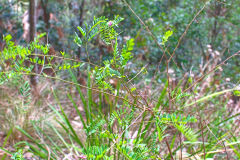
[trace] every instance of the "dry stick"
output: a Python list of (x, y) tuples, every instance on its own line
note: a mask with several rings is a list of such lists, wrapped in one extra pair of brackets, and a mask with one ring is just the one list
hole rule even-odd
[[(150, 111), (153, 116), (154, 114), (154, 112), (153, 112), (151, 107), (147, 101), (146, 98), (145, 98), (137, 91), (136, 91), (138, 95), (138, 96), (136, 96), (135, 97), (127, 86), (128, 83), (131, 83), (132, 86), (133, 84), (132, 85), (131, 81), (133, 78), (132, 79), (128, 81), (126, 85), (124, 85), (125, 89), (129, 92), (127, 93), (131, 93), (129, 94), (141, 104), (144, 106), (144, 104), (136, 99), (138, 98), (139, 95), (139, 97), (141, 97), (148, 107), (146, 108), (145, 106), (144, 108), (149, 111)], [(140, 71), (139, 74), (138, 73), (135, 77), (134, 75), (134, 78), (141, 73), (143, 71)]]
[[(53, 77), (46, 75), (42, 75), (35, 73), (30, 73), (18, 72), (19, 74), (26, 75), (32, 75), (42, 77), (48, 78), (61, 81), (68, 84), (75, 85), (79, 86), (86, 89), (90, 89), (99, 93), (103, 93), (111, 96), (116, 97), (124, 101), (125, 101), (130, 104), (136, 107), (145, 111), (146, 111), (146, 110), (151, 112), (153, 115), (153, 111), (149, 108), (141, 107), (133, 103), (122, 97), (112, 94), (107, 92), (101, 91), (97, 89), (89, 87), (76, 83), (62, 79), (57, 77)], [(7, 72), (1, 72), (4, 73), (9, 73)]]
[[(208, 1), (204, 4), (204, 5), (201, 10), (199, 10), (197, 14), (196, 14), (192, 20), (187, 26), (184, 32), (181, 36), (180, 39), (179, 39), (177, 44), (172, 54), (170, 54), (170, 57), (167, 61), (167, 72), (168, 82), (169, 82), (169, 79), (168, 66), (169, 63), (175, 54), (176, 51), (179, 46), (181, 41), (182, 41), (183, 38), (186, 34), (191, 25), (195, 20), (199, 14), (203, 11), (206, 6)], [(170, 98), (169, 99), (169, 112), (171, 109), (171, 101), (174, 99), (171, 99), (170, 91), (169, 87), (168, 88), (168, 93)], [(170, 86), (169, 83), (167, 84), (169, 85), (167, 86)]]
[(170, 154), (171, 158), (171, 160), (174, 160), (170, 146), (167, 140), (165, 141)]
[[(123, 1), (134, 15), (137, 17), (141, 24), (145, 27), (147, 31), (153, 39), (154, 41), (157, 45), (162, 51), (163, 53), (162, 58), (163, 56), (165, 57), (167, 62), (167, 66), (168, 66), (168, 63), (169, 61), (166, 56), (165, 51), (161, 45), (159, 43), (157, 39), (154, 35), (149, 28), (143, 21), (135, 12), (131, 7), (126, 1), (127, 0), (123, 0)], [(167, 53), (171, 56), (171, 55), (168, 51), (167, 49)], [(173, 60), (173, 61), (176, 65), (177, 67), (177, 63)], [(167, 72), (168, 72), (168, 68), (167, 67)], [(171, 99), (171, 97), (168, 98)], [(168, 79), (169, 81), (169, 76)]]
[[(128, 7), (131, 11), (138, 19), (140, 22), (146, 29), (150, 35), (152, 37), (154, 41), (157, 45), (162, 51), (163, 52), (163, 56), (165, 56), (167, 65), (168, 67), (168, 62), (169, 62), (167, 59), (165, 52), (165, 51), (158, 42), (156, 38), (145, 23), (142, 20), (134, 11), (131, 7), (126, 1), (127, 0), (123, 0), (123, 1)], [(170, 108), (171, 99), (170, 90), (169, 85), (170, 87), (169, 83), (169, 79), (168, 68), (167, 66), (168, 85), (169, 101), (169, 110), (171, 107)], [(168, 141), (167, 143), (167, 139), (165, 142), (166, 142), (168, 149), (172, 159), (173, 159), (173, 157)], [(171, 56), (170, 52), (169, 55)]]
[(137, 76), (141, 74), (141, 72), (143, 72), (145, 68), (148, 68), (146, 67), (150, 64), (146, 64), (134, 77), (127, 81), (127, 84), (137, 77)]
[[(90, 62), (83, 61), (76, 59), (66, 58), (58, 56), (52, 55), (35, 54), (34, 54), (30, 54), (34, 56), (36, 55), (39, 56), (48, 57), (52, 57), (61, 59), (65, 60), (69, 60), (77, 62), (86, 63), (99, 67), (101, 67), (97, 65)], [(91, 89), (92, 88), (89, 88), (85, 86), (78, 84), (75, 83), (74, 85), (79, 85), (79, 86), (87, 89)], [(56, 78), (48, 76), (48, 78), (55, 79), (62, 81), (65, 81), (62, 79)], [(108, 92), (102, 92), (101, 90), (102, 94), (103, 93), (113, 96), (118, 97), (116, 96), (112, 94), (106, 93)], [(153, 114), (152, 110), (150, 108), (146, 108), (146, 110), (150, 111)], [(123, 97), (119, 97), (119, 98), (125, 101), (126, 101), (126, 99), (124, 100), (124, 98)], [(100, 92), (100, 91), (100, 90), (92, 89), (93, 90), (98, 91), (96, 92)], [(140, 74), (141, 72), (140, 70), (139, 74), (138, 73), (135, 77)], [(64, 82), (68, 83), (71, 81), (66, 81)], [(42, 76), (43, 75), (37, 74), (34, 75), (38, 75)], [(128, 84), (132, 79), (127, 82)], [(148, 65), (144, 66), (147, 67), (147, 66)], [(134, 103), (129, 103), (132, 104)], [(142, 102), (141, 104), (143, 105)]]
[(128, 129), (134, 124), (135, 124), (135, 123), (142, 115), (145, 111), (144, 109), (135, 120), (124, 130), (116, 141), (110, 146), (108, 150), (109, 150), (116, 144), (118, 139), (120, 139), (123, 135), (124, 132)]
[[(203, 146), (204, 156), (204, 160), (206, 160), (206, 153), (205, 144), (204, 140), (205, 142), (204, 138), (203, 127), (201, 115), (200, 110), (196, 110), (198, 111), (199, 121), (200, 119), (200, 124), (201, 130), (200, 128), (201, 132)], [(195, 93), (193, 92), (195, 104), (195, 105), (197, 109), (197, 101)]]
[[(146, 29), (147, 31), (153, 39), (154, 41), (161, 50), (162, 50), (163, 54), (164, 55), (165, 55), (166, 59), (167, 59), (166, 55), (165, 54), (165, 50), (164, 50), (160, 44), (159, 44), (157, 39), (154, 35), (149, 28), (143, 21), (135, 12), (131, 7), (126, 1), (127, 0), (122, 0), (127, 6), (130, 10), (137, 18), (140, 22)], [(171, 55), (168, 51), (167, 53), (171, 56)]]
[[(133, 14), (137, 17), (141, 24), (145, 27), (147, 31), (153, 39), (154, 41), (157, 45), (162, 51), (163, 53), (162, 57), (164, 56), (166, 59), (167, 67), (169, 63), (169, 61), (166, 56), (165, 51), (160, 44), (159, 44), (157, 39), (146, 24), (143, 21), (135, 12), (131, 7), (126, 1), (127, 0), (122, 0), (127, 6)], [(169, 98), (169, 110), (171, 107), (171, 95)], [(170, 78), (168, 72), (168, 66), (167, 69), (167, 73), (168, 79), (168, 83), (169, 84), (169, 80)], [(168, 89), (168, 90), (170, 96), (170, 85), (169, 85), (168, 84)], [(171, 56), (171, 55), (168, 51), (167, 49), (167, 53)], [(177, 63), (173, 60), (173, 61), (176, 65), (177, 67)]]
[[(169, 107), (168, 112), (170, 112), (171, 108), (171, 95), (170, 91), (171, 93), (170, 88), (169, 79), (168, 64), (168, 60), (166, 61), (167, 67), (167, 74), (168, 86), (167, 90), (168, 89), (169, 103)], [(169, 152), (172, 160), (174, 160), (170, 146), (167, 140), (165, 140), (165, 142), (167, 146)]]
[(195, 20), (199, 14), (203, 11), (209, 1), (207, 1), (204, 5), (198, 12), (194, 17), (192, 20), (187, 26), (184, 32), (181, 36), (172, 54), (171, 55), (170, 59), (169, 57), (169, 63), (170, 61), (173, 57), (174, 56), (176, 51), (180, 44), (180, 43), (186, 34), (191, 25)]
[[(237, 55), (240, 53), (240, 49), (239, 51), (230, 56), (218, 65), (204, 75), (203, 75), (197, 80), (195, 81), (197, 82), (195, 82), (182, 92), (185, 92), (189, 90), (196, 85), (196, 84), (204, 79), (204, 77), (208, 75), (214, 71), (219, 67), (223, 65), (224, 63), (230, 59), (235, 56), (240, 56), (240, 55)], [(171, 99), (173, 100), (172, 101), (176, 99), (176, 97), (175, 97)]]
[(182, 160), (182, 143), (181, 132), (179, 133), (180, 145), (180, 160)]
[(167, 69), (166, 67), (167, 71), (167, 76), (168, 86), (167, 91), (168, 89), (169, 102), (169, 106), (168, 111), (169, 113), (172, 109), (173, 110), (172, 106), (171, 108), (172, 104), (171, 106), (172, 102), (171, 97), (172, 99), (171, 94), (170, 81), (169, 70), (168, 66), (169, 68), (168, 64), (169, 64), (168, 60), (166, 61), (166, 65)]
[(52, 159), (51, 158), (51, 150), (45, 142), (43, 137), (41, 134), (41, 136), (37, 134), (36, 136), (42, 141), (40, 142), (46, 146), (46, 149), (48, 153), (48, 160)]
[[(181, 41), (182, 41), (183, 38), (186, 34), (191, 25), (200, 13), (203, 11), (207, 4), (207, 1), (202, 8), (194, 17), (192, 20), (187, 26), (184, 32), (180, 38), (177, 45), (174, 50), (171, 56), (171, 54), (170, 55), (171, 57), (167, 60), (167, 75), (168, 73), (168, 64), (171, 60), (175, 54), (176, 50), (179, 46)], [(163, 50), (163, 55), (165, 55), (165, 51), (163, 49), (160, 45), (157, 40), (153, 34), (141, 19), (132, 9), (128, 3), (124, 0), (123, 0), (128, 7), (137, 18), (138, 18), (142, 25), (144, 25), (144, 26), (152, 37), (158, 46), (162, 50)], [(238, 53), (231, 56), (228, 58), (222, 63), (206, 74), (207, 75), (213, 71), (218, 67), (223, 64), (229, 59), (234, 56), (238, 54)], [(193, 86), (201, 80), (205, 76), (203, 75), (200, 79), (196, 81), (193, 85), (186, 89), (184, 92), (191, 88)], [(169, 99), (170, 99), (169, 103), (171, 103), (170, 90), (168, 86)], [(169, 83), (169, 74), (168, 76), (168, 85)], [(204, 160), (205, 158), (205, 154), (206, 154), (204, 150)], [(170, 149), (168, 143), (167, 144), (168, 148)], [(170, 155), (171, 154), (171, 150), (168, 151), (170, 151)], [(171, 156), (173, 159), (172, 155)], [(204, 149), (205, 151), (205, 148)]]
[(206, 159), (206, 154), (205, 144), (204, 140), (205, 142), (204, 137), (203, 128), (202, 119), (200, 114), (200, 110), (199, 113), (200, 122), (201, 130), (202, 140), (203, 146), (204, 156), (204, 160)]
[[(203, 75), (195, 82), (186, 89), (182, 92), (184, 92), (188, 91), (190, 89), (194, 86), (199, 82), (202, 80), (203, 80), (203, 78), (211, 73), (216, 70), (216, 68), (220, 67), (221, 66), (227, 61), (233, 57), (238, 55), (239, 56), (238, 54), (240, 53), (240, 49), (239, 51), (230, 56), (218, 65), (204, 75)], [(176, 97), (172, 99), (172, 100), (176, 99)]]
[[(226, 146), (223, 141), (223, 140), (222, 140), (217, 143), (222, 143), (226, 154), (227, 156), (227, 160), (229, 160), (229, 157), (227, 151)], [(211, 130), (208, 126), (208, 123), (207, 125), (205, 121), (205, 123), (207, 128), (214, 137), (218, 140), (218, 139)]]
[(36, 56), (51, 57), (60, 59), (73, 61), (76, 62), (86, 63), (90, 64), (94, 66), (101, 67), (93, 63), (80, 60), (76, 59), (68, 58), (63, 57), (54, 55), (50, 55), (36, 54), (31, 54), (32, 56)]
[[(145, 106), (142, 102), (139, 101), (137, 96), (134, 96), (127, 86), (125, 84), (124, 86), (127, 91), (134, 99), (135, 100), (139, 103), (142, 104), (143, 107), (144, 105), (144, 110), (150, 111), (152, 115), (154, 115), (153, 112), (150, 107), (146, 107)], [(149, 106), (148, 102), (147, 101), (143, 96), (138, 93), (139, 95), (143, 100), (146, 104), (148, 106)]]
[[(206, 6), (208, 1), (205, 3), (201, 10), (196, 14), (192, 20), (187, 26), (184, 32), (180, 38), (177, 45), (174, 50), (172, 54), (171, 55), (168, 51), (167, 54), (168, 52), (170, 56), (171, 57), (167, 60), (166, 54), (165, 56), (165, 51), (158, 42), (156, 38), (150, 30), (149, 28), (143, 21), (134, 11), (131, 7), (126, 1), (127, 0), (123, 0), (123, 1), (128, 7), (134, 15), (138, 18), (140, 22), (146, 29), (157, 45), (157, 46), (162, 50), (163, 54), (162, 58), (164, 55), (167, 61), (167, 69), (168, 84), (168, 88), (169, 102), (169, 110), (171, 110), (171, 97), (170, 93), (171, 91), (169, 83), (170, 78), (169, 76), (168, 69), (168, 65), (171, 60), (173, 57), (177, 48), (179, 47), (180, 43), (181, 42), (183, 38), (186, 34), (191, 25), (199, 14), (203, 11)], [(174, 60), (173, 60), (175, 64), (176, 64)]]
[[(171, 96), (171, 91), (169, 83), (170, 79), (168, 71), (168, 67), (169, 61), (166, 56), (165, 51), (162, 47), (158, 42), (156, 38), (149, 28), (143, 21), (135, 12), (131, 7), (126, 1), (127, 0), (123, 0), (124, 2), (135, 16), (137, 17), (140, 22), (146, 29), (150, 35), (153, 39), (154, 41), (157, 45), (162, 51), (163, 52), (163, 56), (162, 57), (164, 56), (166, 58), (167, 72), (168, 89), (169, 103), (169, 112), (171, 109), (171, 101), (172, 103)], [(168, 51), (167, 53), (171, 56), (171, 55)], [(177, 65), (174, 60), (172, 61)]]
[[(182, 41), (183, 38), (186, 34), (191, 25), (197, 17), (204, 9), (209, 1), (207, 1), (204, 5), (201, 10), (199, 10), (197, 14), (196, 14), (192, 20), (187, 26), (184, 32), (181, 36), (176, 47), (175, 48), (172, 54), (172, 56), (169, 52), (170, 57), (167, 61), (167, 68), (168, 84), (168, 93), (170, 97), (169, 98), (169, 103), (171, 103), (170, 101), (174, 100), (176, 98), (171, 99), (169, 84), (169, 79), (168, 68), (168, 64), (173, 57), (175, 53), (175, 52), (179, 46), (181, 41)], [(163, 57), (164, 55), (167, 60), (165, 53), (165, 51), (158, 42), (156, 38), (145, 23), (142, 20), (134, 11), (131, 7), (126, 1), (127, 0), (122, 0), (127, 6), (131, 11), (139, 20), (140, 22), (146, 29), (157, 45), (163, 52)], [(170, 108), (169, 106), (169, 110), (171, 110)], [(191, 87), (192, 86), (188, 87), (191, 88)]]
[[(213, 151), (207, 152), (207, 154), (216, 153), (224, 152), (224, 150), (215, 150), (217, 151)], [(233, 149), (228, 149), (228, 151), (233, 151)], [(198, 155), (203, 155), (201, 153)], [(189, 158), (191, 158), (190, 156)]]
[[(200, 113), (199, 112), (200, 121), (201, 129), (202, 139), (203, 145), (204, 155), (204, 159), (206, 159), (206, 154), (204, 141), (203, 132), (203, 128), (202, 121)], [(228, 156), (228, 154), (224, 143), (223, 143), (227, 157), (227, 159), (229, 159)], [(196, 101), (195, 94), (194, 93), (194, 97), (195, 103)], [(239, 52), (235, 53), (234, 55), (231, 56), (233, 56)], [(194, 104), (196, 105), (196, 103)]]
[(163, 59), (163, 55), (158, 63), (157, 70), (155, 72), (153, 77), (155, 77), (157, 73), (159, 70), (160, 65)]

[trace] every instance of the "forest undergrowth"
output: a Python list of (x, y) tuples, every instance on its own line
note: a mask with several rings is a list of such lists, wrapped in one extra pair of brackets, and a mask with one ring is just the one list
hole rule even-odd
[[(16, 44), (12, 39), (11, 35), (4, 35), (4, 47), (0, 55), (1, 66), (0, 71), (0, 159), (33, 159), (66, 160), (89, 159), (120, 160), (129, 159), (133, 160), (166, 159), (176, 160), (225, 159), (240, 159), (240, 98), (240, 82), (231, 83), (231, 77), (224, 77), (223, 72), (230, 59), (235, 58), (239, 59), (240, 51), (233, 53), (227, 58), (223, 60), (223, 53), (215, 49), (209, 44), (204, 49), (208, 57), (199, 64), (197, 72), (193, 72), (191, 67), (183, 69), (181, 78), (177, 77), (175, 68), (181, 68), (174, 58), (177, 50), (192, 24), (205, 8), (208, 2), (198, 11), (187, 25), (174, 50), (169, 51), (167, 43), (174, 33), (170, 29), (164, 33), (160, 42), (147, 25), (125, 0), (123, 0), (126, 6), (136, 18), (156, 46), (161, 50), (162, 56), (152, 77), (147, 77), (149, 63), (137, 71), (133, 76), (128, 74), (131, 70), (131, 65), (136, 59), (133, 54), (136, 46), (134, 38), (129, 37), (124, 40), (120, 39), (121, 25), (125, 20), (118, 15), (112, 20), (103, 16), (98, 18), (94, 17), (91, 23), (77, 27), (78, 31), (71, 41), (83, 50), (86, 58), (82, 60), (64, 51), (54, 54), (50, 54), (51, 46), (47, 43), (43, 43), (47, 33), (39, 34), (34, 41), (25, 46)], [(110, 48), (111, 54), (107, 59), (98, 64), (90, 52), (91, 46), (95, 39), (99, 39)], [(160, 84), (156, 79), (158, 75), (165, 75)], [(164, 72), (159, 69), (160, 63), (165, 65)], [(31, 83), (32, 78), (37, 79), (37, 84)]]

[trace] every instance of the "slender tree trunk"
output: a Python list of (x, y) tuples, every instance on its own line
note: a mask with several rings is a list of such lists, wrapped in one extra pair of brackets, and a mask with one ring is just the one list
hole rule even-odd
[(35, 27), (36, 25), (36, 7), (35, 0), (30, 0), (29, 7), (29, 17), (30, 27), (29, 25), (30, 29), (29, 27), (30, 35), (30, 42), (33, 41), (34, 41), (34, 39), (36, 31)]
[[(48, 33), (50, 26), (50, 21), (49, 23), (50, 18), (50, 14), (48, 10), (47, 9), (48, 4), (48, 0), (45, 0), (45, 4), (43, 0), (41, 0), (41, 5), (43, 9), (43, 17), (45, 25), (45, 32), (48, 34)], [(48, 35), (45, 37), (45, 43), (48, 43), (47, 36), (48, 38)]]
[[(29, 41), (31, 42), (35, 40), (34, 39), (36, 32), (36, 5), (35, 0), (30, 0), (29, 7), (29, 24), (30, 22), (29, 29), (29, 39), (30, 37)], [(37, 76), (33, 75), (31, 77), (30, 75), (30, 80), (31, 84), (35, 89), (37, 85)], [(37, 71), (38, 69), (37, 64), (34, 64), (34, 68), (33, 71), (34, 73), (38, 73)], [(34, 58), (36, 57), (32, 57), (30, 58)]]

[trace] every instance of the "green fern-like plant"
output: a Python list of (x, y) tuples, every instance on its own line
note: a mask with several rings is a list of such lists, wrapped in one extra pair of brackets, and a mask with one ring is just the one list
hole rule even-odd
[(197, 135), (191, 128), (187, 126), (187, 123), (193, 123), (197, 122), (197, 119), (195, 117), (188, 115), (187, 117), (183, 116), (180, 115), (182, 114), (177, 115), (176, 113), (170, 114), (168, 114), (164, 113), (166, 114), (161, 114), (155, 118), (156, 120), (156, 124), (158, 133), (158, 137), (160, 141), (164, 138), (164, 130), (166, 129), (166, 125), (162, 125), (165, 124), (171, 125), (173, 126), (186, 137), (189, 141), (193, 142), (197, 141)]
[[(1, 61), (3, 65), (6, 65), (5, 61), (8, 61), (7, 65), (8, 65), (9, 70), (0, 70), (0, 84), (2, 84), (6, 82), (12, 78), (15, 78), (23, 75), (24, 74), (31, 74), (34, 64), (38, 64), (43, 65), (44, 61), (39, 59), (38, 57), (33, 58), (29, 57), (32, 55), (36, 55), (36, 50), (38, 50), (44, 54), (45, 56), (48, 52), (49, 45), (44, 45), (40, 44), (40, 40), (44, 35), (45, 37), (45, 32), (37, 37), (36, 36), (35, 40), (25, 47), (20, 45), (16, 45), (12, 40), (11, 42), (12, 36), (10, 35), (4, 36), (3, 39), (6, 43), (6, 47), (0, 53), (0, 63)], [(25, 64), (30, 62), (32, 63), (30, 66)], [(49, 58), (50, 63), (51, 62), (51, 58)]]
[[(80, 32), (82, 37), (80, 38), (77, 33), (76, 33), (74, 41), (79, 47), (85, 46), (87, 49), (88, 42), (89, 42), (98, 34), (99, 34), (102, 40), (108, 45), (113, 45), (113, 40), (115, 40), (114, 50), (113, 54), (113, 58), (111, 60), (107, 60), (103, 62), (104, 66), (102, 67), (97, 67), (93, 70), (93, 74), (95, 75), (96, 82), (101, 89), (108, 90), (106, 89), (113, 91), (113, 89), (112, 85), (108, 82), (109, 78), (122, 78), (124, 77), (121, 72), (122, 69), (130, 59), (132, 56), (131, 57), (131, 52), (133, 49), (134, 44), (134, 40), (132, 39), (128, 41), (127, 40), (127, 45), (122, 49), (122, 53), (120, 55), (119, 52), (117, 39), (118, 33), (115, 28), (117, 27), (119, 23), (124, 19), (118, 16), (115, 16), (114, 20), (108, 20), (107, 18), (103, 17), (98, 18), (94, 18), (92, 25), (85, 25), (85, 28), (79, 27), (78, 28), (79, 32)], [(89, 55), (87, 55), (88, 57), (89, 59)]]

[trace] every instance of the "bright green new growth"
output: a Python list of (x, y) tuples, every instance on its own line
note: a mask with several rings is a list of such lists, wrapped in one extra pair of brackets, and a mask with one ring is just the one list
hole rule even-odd
[[(10, 67), (10, 70), (4, 71), (6, 70), (1, 70), (0, 75), (0, 84), (2, 84), (12, 78), (20, 77), (24, 74), (30, 74), (33, 68), (35, 63), (42, 65), (46, 62), (45, 61), (38, 58), (39, 57), (33, 58), (29, 57), (32, 55), (36, 55), (38, 51), (44, 54), (45, 56), (48, 52), (48, 45), (41, 45), (40, 43), (40, 39), (46, 34), (40, 34), (35, 40), (28, 45), (28, 46), (24, 47), (20, 45), (16, 45), (12, 40), (11, 42), (12, 36), (8, 35), (3, 38), (6, 44), (6, 46), (0, 54), (0, 61), (1, 63), (6, 65), (5, 61), (8, 61), (8, 66), (6, 67)], [(49, 64), (51, 63), (52, 59), (52, 57), (46, 57), (48, 60)], [(32, 64), (30, 65), (25, 65), (27, 64)]]
[(166, 45), (164, 44), (168, 41), (169, 37), (171, 37), (173, 33), (174, 32), (170, 30), (166, 32), (162, 38), (162, 40), (161, 44), (164, 45)]
[(11, 159), (16, 160), (24, 160), (23, 154), (23, 150), (21, 149), (19, 150), (17, 151), (19, 152), (14, 153), (12, 157), (11, 158)]

